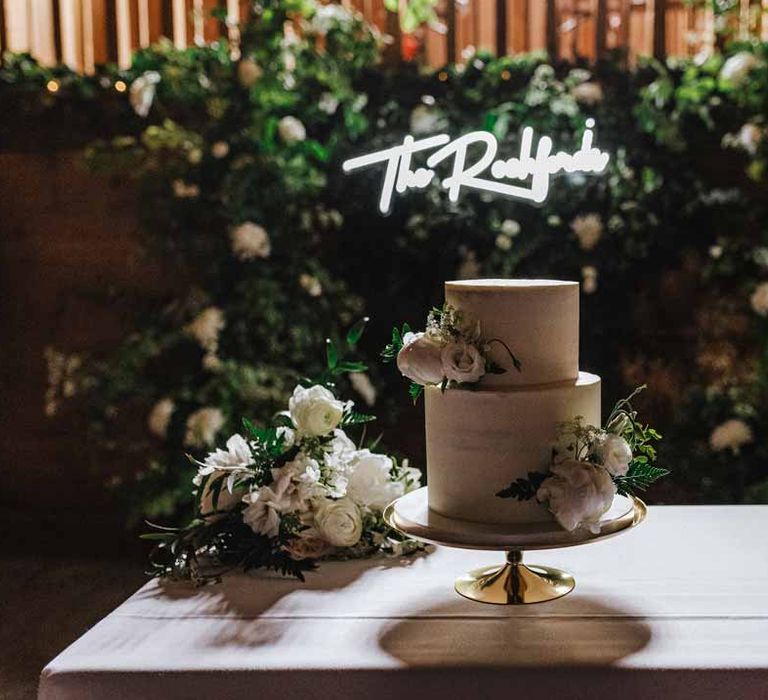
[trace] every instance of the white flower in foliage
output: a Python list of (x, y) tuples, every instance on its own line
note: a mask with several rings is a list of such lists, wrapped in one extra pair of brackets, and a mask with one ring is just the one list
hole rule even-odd
[(572, 96), (580, 103), (589, 106), (593, 106), (603, 101), (603, 90), (600, 84), (595, 82), (584, 82), (573, 87), (571, 91)]
[(226, 324), (223, 311), (217, 307), (212, 306), (205, 309), (187, 325), (183, 329), (186, 334), (196, 340), (203, 349), (210, 353), (215, 353), (218, 347), (219, 334), (224, 328)]
[[(194, 480), (196, 486), (206, 483), (200, 498), (200, 512), (205, 516), (217, 511), (226, 511), (231, 510), (242, 500), (244, 493), (244, 488), (235, 486), (234, 482), (238, 475), (248, 471), (253, 462), (252, 453), (245, 439), (240, 434), (234, 434), (227, 441), (225, 450), (218, 448), (207, 456), (199, 470)], [(215, 508), (213, 501), (213, 484), (221, 477), (226, 477), (221, 486)]]
[(229, 154), (230, 148), (229, 144), (225, 141), (221, 140), (212, 144), (211, 148), (211, 152), (212, 156), (216, 159), (223, 159)]
[(446, 345), (441, 352), (441, 363), (444, 376), (450, 380), (462, 383), (475, 383), (485, 374), (485, 359), (475, 346), (460, 340)]
[(551, 475), (542, 483), (537, 492), (537, 500), (548, 503), (548, 508), (558, 522), (565, 530), (572, 531), (581, 526), (587, 526), (594, 534), (600, 531), (599, 520), (611, 507), (617, 489), (609, 473), (600, 466), (586, 462), (567, 460), (551, 467)]
[(337, 500), (324, 499), (315, 504), (315, 527), (320, 537), (336, 547), (351, 547), (359, 541), (362, 534), (362, 517), (358, 507), (350, 498), (344, 498)]
[(271, 245), (270, 238), (266, 230), (261, 226), (252, 222), (244, 222), (233, 228), (230, 234), (233, 254), (241, 261), (247, 261), (259, 258), (269, 258), (271, 251)]
[(768, 316), (768, 282), (763, 282), (756, 287), (750, 298), (750, 303), (753, 311), (759, 315), (764, 317)]
[(238, 80), (244, 88), (250, 88), (260, 80), (263, 74), (263, 69), (251, 58), (243, 58), (238, 65)]
[(624, 438), (616, 434), (606, 433), (597, 439), (594, 447), (594, 451), (602, 466), (611, 474), (615, 476), (620, 476), (626, 474), (633, 456), (630, 446)]
[(285, 116), (278, 122), (278, 132), (282, 141), (289, 145), (306, 140), (306, 130), (302, 122), (294, 116)]
[(442, 117), (439, 111), (426, 105), (418, 105), (412, 111), (410, 117), (410, 132), (414, 135), (422, 135), (432, 133), (438, 131), (442, 125)]
[(354, 502), (363, 507), (367, 507), (377, 511), (383, 511), (386, 506), (405, 493), (404, 483), (392, 481), (391, 474), (394, 465), (392, 459), (386, 455), (376, 454), (365, 449), (359, 451), (352, 463), (352, 472), (348, 481), (347, 494)]
[(172, 399), (166, 397), (157, 402), (150, 412), (147, 421), (149, 431), (156, 436), (162, 438), (166, 438), (169, 424), (173, 413), (175, 409), (175, 405)]
[(329, 115), (333, 115), (337, 110), (339, 105), (339, 101), (331, 92), (324, 92), (321, 96), (318, 103), (318, 108), (323, 112)]
[(297, 385), (289, 401), (289, 412), (297, 432), (303, 435), (314, 436), (321, 436), (326, 435), (335, 429), (341, 421), (345, 405), (342, 401), (337, 400), (327, 388), (318, 385), (307, 388)]
[(737, 85), (742, 84), (753, 68), (757, 66), (759, 62), (756, 56), (749, 52), (741, 51), (728, 58), (722, 67), (720, 73), (720, 78), (725, 81)]
[(193, 448), (202, 448), (211, 445), (214, 441), (217, 434), (224, 424), (224, 416), (220, 409), (213, 407), (205, 407), (196, 411), (189, 416), (186, 423), (186, 430), (184, 442), (185, 445)]
[(763, 129), (752, 123), (745, 123), (736, 135), (736, 140), (739, 146), (751, 155), (755, 155), (762, 140), (763, 136)]
[(161, 75), (156, 71), (147, 71), (132, 82), (129, 89), (129, 100), (132, 107), (137, 115), (143, 118), (147, 117), (151, 109), (156, 92), (156, 86), (161, 82)]
[(603, 230), (603, 226), (601, 218), (594, 213), (584, 215), (580, 215), (574, 218), (571, 223), (571, 227), (579, 242), (580, 247), (584, 250), (591, 250), (596, 246), (602, 236)]
[(321, 296), (323, 292), (323, 288), (321, 282), (314, 276), (307, 273), (302, 273), (299, 277), (299, 284), (309, 296), (316, 298)]
[(743, 420), (734, 418), (726, 421), (715, 428), (710, 435), (709, 441), (711, 449), (715, 451), (722, 451), (729, 449), (736, 455), (743, 446), (753, 441), (754, 437), (752, 430)]
[(397, 356), (397, 366), (402, 375), (419, 385), (438, 384), (442, 382), (444, 375), (441, 357), (441, 344), (430, 335), (422, 332), (418, 333), (407, 332), (403, 338), (403, 345)]

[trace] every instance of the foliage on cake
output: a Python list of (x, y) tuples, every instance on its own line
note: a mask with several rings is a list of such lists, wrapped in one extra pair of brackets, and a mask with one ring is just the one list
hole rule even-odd
[(572, 531), (582, 526), (599, 533), (601, 518), (610, 508), (616, 494), (633, 495), (669, 473), (665, 468), (655, 466), (656, 450), (654, 443), (662, 438), (656, 430), (639, 422), (630, 401), (646, 386), (640, 386), (628, 397), (619, 401), (611, 412), (604, 428), (586, 424), (580, 416), (561, 424), (558, 429), (558, 445), (553, 449), (552, 464), (549, 473), (530, 472), (526, 478), (519, 478), (497, 493), (497, 497), (524, 500), (536, 499), (546, 504), (557, 521), (565, 530)]
[[(353, 402), (343, 400), (336, 395), (336, 379), (344, 373), (364, 371), (360, 363), (342, 359), (335, 344), (327, 342), (327, 370), (316, 380), (303, 380), (294, 390), (286, 410), (278, 414), (270, 425), (262, 427), (243, 419), (243, 434), (233, 434), (222, 449), (217, 449), (200, 462), (189, 457), (199, 467), (193, 481), (196, 492), (196, 517), (184, 528), (153, 527), (157, 530), (142, 537), (158, 541), (149, 560), (152, 575), (189, 580), (197, 584), (218, 580), (225, 571), (238, 568), (246, 571), (262, 567), (303, 578), (304, 571), (314, 568), (317, 559), (364, 557), (379, 552), (398, 556), (417, 550), (421, 545), (400, 535), (383, 521), (382, 512), (390, 502), (421, 484), (419, 471), (386, 455), (374, 452), (375, 444), (366, 448), (356, 445), (344, 430), (369, 422), (375, 418), (355, 411)], [(354, 348), (363, 330), (365, 320), (353, 327), (347, 336), (347, 344)]]
[(433, 307), (428, 316), (425, 331), (413, 333), (407, 323), (400, 328), (393, 328), (391, 341), (382, 352), (382, 357), (387, 361), (395, 360), (400, 373), (411, 381), (410, 393), (414, 401), (418, 399), (426, 385), (439, 385), (444, 392), (450, 386), (475, 384), (486, 374), (502, 374), (508, 370), (489, 359), (489, 351), (492, 344), (497, 343), (503, 346), (509, 355), (512, 366), (519, 372), (523, 366), (504, 341), (496, 338), (483, 339), (480, 322), (465, 318), (460, 311), (446, 303), (441, 308)]

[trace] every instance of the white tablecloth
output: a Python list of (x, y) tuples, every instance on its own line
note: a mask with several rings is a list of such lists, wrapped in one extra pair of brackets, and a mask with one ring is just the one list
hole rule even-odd
[(645, 524), (616, 538), (572, 549), (530, 553), (525, 560), (567, 568), (577, 577), (576, 591), (558, 601), (523, 607), (483, 605), (463, 599), (453, 592), (454, 577), (471, 568), (501, 561), (501, 554), (440, 548), (412, 559), (324, 563), (304, 584), (267, 574), (230, 576), (220, 585), (200, 589), (151, 581), (44, 668), (38, 696), (43, 700), (106, 698), (256, 698), (266, 700), (299, 697), (358, 698), (597, 698), (611, 695), (622, 698), (768, 698), (768, 506), (652, 507)]

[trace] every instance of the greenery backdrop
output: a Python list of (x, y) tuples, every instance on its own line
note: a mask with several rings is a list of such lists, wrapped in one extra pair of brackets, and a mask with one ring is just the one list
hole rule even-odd
[[(393, 322), (422, 323), (426, 308), (441, 301), (443, 280), (479, 276), (548, 276), (582, 281), (582, 367), (603, 375), (606, 406), (638, 383), (649, 383), (643, 408), (665, 436), (659, 461), (674, 473), (650, 498), (691, 502), (768, 502), (768, 227), (765, 123), (768, 112), (768, 44), (732, 44), (727, 53), (661, 63), (649, 59), (628, 70), (618, 55), (597, 66), (550, 64), (544, 54), (496, 58), (478, 53), (464, 64), (429, 72), (409, 63), (390, 70), (380, 67), (381, 36), (346, 9), (297, 0), (270, 0), (257, 7), (242, 31), (241, 56), (234, 59), (225, 43), (179, 51), (165, 44), (137, 53), (129, 71), (108, 67), (92, 78), (39, 66), (28, 56), (6, 56), (0, 74), (0, 99), (7, 108), (0, 132), (36, 123), (41, 138), (75, 127), (92, 142), (85, 152), (92, 168), (128, 172), (139, 180), (141, 215), (157, 255), (173, 259), (183, 270), (184, 288), (160, 308), (136, 308), (138, 328), (115, 357), (77, 358), (51, 351), (47, 410), (54, 415), (62, 398), (78, 393), (90, 418), (92, 437), (104, 451), (136, 455), (136, 477), (126, 484), (105, 466), (105, 477), (128, 497), (131, 517), (163, 518), (190, 504), (190, 469), (183, 452), (204, 452), (219, 435), (236, 430), (241, 414), (264, 420), (282, 404), (298, 376), (315, 373), (325, 335), (338, 337), (362, 314), (373, 319), (363, 350), (372, 366)], [(344, 176), (339, 165), (346, 157), (400, 142), (406, 133), (493, 131), (511, 155), (524, 124), (551, 135), (559, 149), (575, 149), (588, 116), (597, 119), (599, 146), (613, 155), (608, 171), (600, 177), (562, 176), (543, 207), (470, 193), (453, 205), (436, 186), (400, 199), (386, 219), (376, 213), (380, 172)], [(375, 368), (370, 375), (351, 377), (363, 403), (375, 401), (387, 444), (423, 464), (421, 409), (408, 405), (396, 375)], [(136, 409), (147, 415), (146, 429), (126, 432), (125, 414)]]

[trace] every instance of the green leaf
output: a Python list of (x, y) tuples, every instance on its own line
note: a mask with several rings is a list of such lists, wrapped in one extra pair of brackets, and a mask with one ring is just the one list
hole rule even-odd
[(367, 423), (376, 420), (375, 416), (352, 411), (343, 416), (342, 421), (342, 425), (346, 426)]
[(368, 368), (365, 363), (353, 361), (343, 361), (338, 363), (335, 369), (333, 370), (335, 374), (354, 372), (365, 372)]
[(513, 498), (519, 501), (527, 501), (534, 498), (539, 488), (548, 475), (547, 473), (537, 472), (531, 471), (525, 478), (521, 477), (512, 482), (509, 486), (497, 492), (495, 495), (500, 498)]
[(172, 533), (167, 533), (144, 533), (139, 535), (139, 538), (143, 540), (160, 541), (169, 541), (176, 538), (176, 534)]
[(620, 495), (631, 496), (637, 491), (641, 491), (646, 489), (653, 483), (659, 479), (669, 474), (669, 470), (634, 460), (625, 476), (614, 477), (614, 482)]
[(337, 366), (338, 360), (338, 352), (336, 347), (332, 340), (326, 338), (326, 351), (327, 365), (328, 369), (333, 370)]
[(409, 393), (411, 397), (414, 404), (418, 401), (423, 392), (424, 388), (422, 385), (412, 382), (409, 387)]
[(360, 339), (369, 321), (369, 317), (363, 317), (354, 324), (349, 330), (346, 337), (347, 343), (351, 346), (355, 346)]

